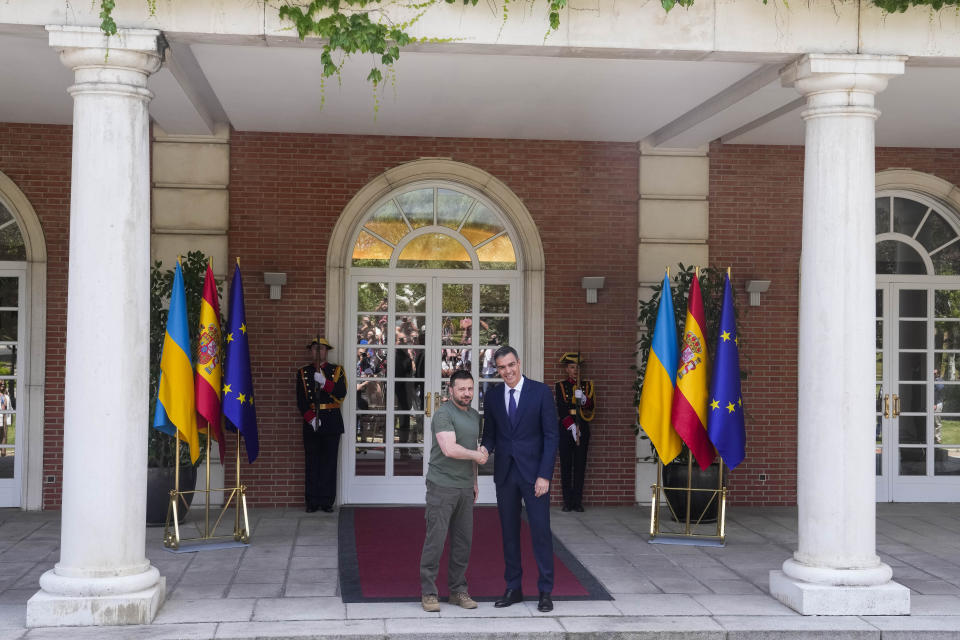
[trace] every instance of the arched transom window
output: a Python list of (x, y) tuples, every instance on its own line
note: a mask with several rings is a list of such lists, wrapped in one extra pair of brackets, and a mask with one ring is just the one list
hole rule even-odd
[(352, 257), (353, 267), (378, 267), (459, 269), (514, 270), (518, 268), (514, 244), (502, 216), (490, 204), (468, 190), (454, 185), (424, 185), (420, 184), (397, 191), (375, 205), (365, 218), (355, 241)]
[(877, 275), (890, 274), (913, 275), (960, 275), (960, 223), (945, 205), (926, 197), (903, 194), (892, 194), (876, 197), (876, 271)]

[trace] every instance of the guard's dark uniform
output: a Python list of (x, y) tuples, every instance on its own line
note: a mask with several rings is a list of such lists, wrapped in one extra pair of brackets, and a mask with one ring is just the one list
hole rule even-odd
[[(313, 363), (298, 369), (296, 382), (298, 407), (303, 417), (302, 429), (305, 454), (305, 501), (308, 510), (331, 510), (336, 498), (337, 465), (340, 436), (345, 432), (340, 407), (346, 395), (346, 380), (342, 366), (324, 362), (321, 367), (327, 381), (322, 386), (314, 380), (314, 375), (317, 370)], [(315, 432), (311, 423), (315, 415), (319, 420), (319, 426)]]
[[(582, 406), (575, 396), (576, 380), (567, 378), (555, 384), (555, 397), (558, 414), (559, 442), (559, 450), (564, 511), (583, 511), (582, 500), (588, 447), (590, 439), (590, 423), (593, 419), (595, 411), (594, 402), (594, 386), (592, 381), (581, 380), (580, 387), (587, 400)], [(580, 428), (579, 445), (569, 428), (575, 423)]]

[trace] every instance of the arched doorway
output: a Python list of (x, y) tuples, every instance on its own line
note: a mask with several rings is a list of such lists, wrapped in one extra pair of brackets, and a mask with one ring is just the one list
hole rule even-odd
[(20, 507), (36, 511), (42, 507), (43, 427), (44, 421), (45, 330), (46, 248), (38, 217), (26, 197), (10, 179), (0, 171), (0, 507)]
[[(341, 454), (341, 501), (345, 503), (422, 503), (431, 438), (430, 421), (433, 409), (445, 397), (446, 381), (454, 369), (469, 369), (476, 380), (475, 407), (482, 412), (484, 391), (498, 379), (490, 361), (497, 346), (508, 343), (517, 348), (529, 376), (542, 372), (543, 327), (542, 322), (543, 291), (542, 250), (536, 228), (519, 199), (495, 178), (470, 166), (445, 160), (423, 160), (393, 169), (360, 192), (344, 213), (334, 234), (347, 246), (337, 267), (332, 266), (328, 298), (342, 301), (338, 319), (327, 314), (328, 327), (334, 326), (348, 380), (349, 395), (344, 405), (347, 432)], [(481, 501), (493, 503), (492, 460), (481, 473)]]
[(878, 192), (876, 200), (876, 232), (877, 402), (876, 453), (877, 499), (881, 501), (956, 501), (960, 495), (960, 313), (960, 216), (948, 201), (909, 189), (886, 189)]

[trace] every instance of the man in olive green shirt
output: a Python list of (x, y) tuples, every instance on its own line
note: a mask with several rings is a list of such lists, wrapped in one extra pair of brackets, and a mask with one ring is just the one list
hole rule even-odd
[(487, 454), (478, 450), (480, 414), (470, 406), (474, 393), (474, 379), (467, 370), (457, 370), (451, 377), (449, 383), (449, 401), (439, 406), (432, 419), (433, 440), (426, 480), (426, 535), (420, 562), (422, 606), (425, 611), (440, 612), (436, 585), (439, 563), (448, 533), (451, 541), (448, 568), (449, 602), (473, 610), (478, 604), (468, 595), (465, 575), (471, 550), (473, 527), (473, 505), (478, 494), (477, 464), (486, 464)]

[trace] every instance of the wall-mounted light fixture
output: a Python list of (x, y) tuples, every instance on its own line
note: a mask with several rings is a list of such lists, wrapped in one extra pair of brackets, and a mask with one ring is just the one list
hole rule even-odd
[(760, 294), (766, 292), (769, 288), (771, 281), (769, 280), (748, 280), (746, 283), (746, 290), (750, 295), (749, 302), (750, 306), (760, 306)]
[(597, 303), (597, 291), (605, 286), (604, 285), (605, 277), (582, 277), (582, 286), (586, 291), (586, 303)]
[(274, 300), (279, 300), (281, 297), (281, 287), (286, 284), (287, 280), (286, 273), (272, 272), (264, 272), (264, 283), (270, 286), (269, 299)]

